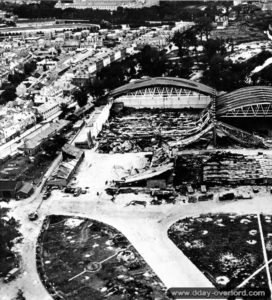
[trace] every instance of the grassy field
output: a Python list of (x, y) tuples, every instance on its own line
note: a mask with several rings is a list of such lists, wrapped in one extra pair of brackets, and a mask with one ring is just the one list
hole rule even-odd
[(165, 295), (165, 287), (139, 254), (124, 236), (115, 229), (105, 224), (92, 220), (76, 218), (61, 217), (51, 216), (49, 228), (43, 232), (41, 236), (42, 256), (42, 267), (40, 271), (41, 277), (47, 277), (49, 282), (54, 285), (56, 290), (66, 299), (81, 300), (90, 299), (94, 300), (99, 299), (135, 299), (139, 300), (154, 299), (168, 299)]
[[(272, 259), (272, 217), (269, 215), (261, 215), (261, 219), (263, 231), (265, 243), (267, 254), (268, 260)], [(270, 263), (270, 273), (272, 277), (272, 266)]]
[[(186, 256), (202, 271), (217, 288), (224, 289), (234, 289), (255, 271), (262, 266), (264, 262), (257, 219), (256, 215), (215, 214), (217, 215), (203, 215), (196, 218), (187, 218), (179, 221), (172, 225), (168, 232), (169, 237)], [(267, 287), (267, 281), (264, 274), (254, 277), (250, 282), (250, 286), (258, 286)]]

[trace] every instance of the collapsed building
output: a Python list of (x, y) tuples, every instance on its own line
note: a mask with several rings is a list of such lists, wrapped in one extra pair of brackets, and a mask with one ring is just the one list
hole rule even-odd
[(136, 169), (131, 170), (127, 176), (120, 178), (120, 180), (115, 180), (109, 188), (107, 188), (107, 193), (113, 195), (120, 192), (125, 193), (129, 191), (137, 192), (138, 190), (147, 192), (151, 189), (156, 190), (169, 189), (171, 190), (173, 185), (174, 171), (174, 165), (175, 167), (174, 159), (171, 152), (168, 147), (167, 144), (163, 144), (162, 147), (156, 150), (151, 154), (149, 164), (140, 170)]
[(126, 176), (114, 182), (107, 190), (109, 194), (114, 195), (119, 193), (142, 192), (149, 193), (153, 196), (163, 196), (163, 198), (172, 197), (172, 199), (180, 195), (188, 194), (189, 195), (194, 193), (194, 189), (199, 189), (202, 195), (198, 197), (206, 200), (214, 196), (207, 192), (206, 187), (221, 186), (256, 185), (272, 185), (272, 155), (262, 154), (255, 155), (221, 151), (215, 152), (205, 151), (201, 152), (196, 155), (192, 153), (184, 153), (171, 156), (171, 153), (162, 148), (155, 152), (148, 167), (141, 170), (135, 170)]
[[(270, 125), (268, 118), (272, 117), (272, 87), (248, 87), (229, 93), (219, 94), (214, 90), (204, 85), (188, 80), (164, 77), (148, 78), (135, 81), (118, 88), (109, 93), (109, 102), (113, 103), (109, 121), (104, 126), (97, 139), (98, 143), (98, 151), (105, 153), (117, 153), (153, 151), (161, 147), (162, 142), (166, 142), (171, 149), (178, 151), (193, 146), (204, 148), (212, 144), (221, 147), (231, 146), (237, 144), (244, 147), (265, 148), (270, 147), (272, 143), (269, 139)], [(258, 124), (251, 119), (258, 119)]]
[(211, 152), (204, 151), (198, 155), (188, 154), (183, 154), (178, 156), (176, 160), (175, 177), (174, 183), (176, 186), (181, 185), (185, 182), (197, 185), (203, 184), (210, 185), (266, 185), (272, 183), (272, 156), (270, 155), (260, 153), (257, 155), (248, 155), (232, 152), (223, 152), (225, 151)]
[(196, 134), (200, 129), (211, 124), (210, 112), (206, 111), (205, 112), (191, 111), (185, 111), (165, 109), (142, 109), (124, 108), (122, 112), (116, 115), (113, 113), (109, 121), (104, 127), (102, 132), (98, 137), (99, 144), (98, 149), (100, 152), (113, 153), (140, 152), (146, 152), (153, 151), (161, 147), (162, 143), (168, 143), (169, 145), (177, 143), (181, 140)]
[(170, 163), (165, 165), (154, 167), (150, 167), (149, 169), (139, 173), (123, 178), (123, 180), (119, 181), (116, 182), (119, 187), (131, 187), (129, 186), (135, 187), (137, 186), (151, 188), (166, 188), (168, 184), (172, 183), (172, 178), (174, 163)]
[[(231, 149), (235, 145), (253, 148), (267, 148), (271, 146), (269, 138), (269, 121), (272, 116), (272, 87), (250, 87), (238, 90), (230, 93), (220, 94), (208, 87), (191, 81), (174, 78), (147, 78), (127, 84), (109, 93), (109, 99), (112, 103), (110, 118), (98, 136), (98, 151), (104, 153), (116, 153), (139, 152), (152, 153), (153, 157), (149, 166), (142, 170), (136, 170), (127, 176), (115, 182), (113, 186), (108, 189), (109, 193), (136, 190), (149, 191), (153, 189), (169, 190), (183, 190), (182, 186), (187, 185), (187, 190), (193, 190), (189, 186), (202, 187), (217, 185), (241, 185), (272, 184), (272, 157), (266, 154), (252, 155), (246, 155), (224, 151), (220, 152), (200, 151), (198, 155), (192, 154), (181, 154), (184, 149), (200, 145), (199, 149), (205, 149), (209, 146), (217, 146)], [(252, 121), (257, 119), (261, 121), (261, 126)], [(157, 165), (152, 163), (161, 160)], [(266, 125), (267, 131), (263, 130)]]

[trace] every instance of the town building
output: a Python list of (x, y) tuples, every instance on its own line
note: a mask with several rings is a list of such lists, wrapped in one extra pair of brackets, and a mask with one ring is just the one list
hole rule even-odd
[(138, 8), (154, 6), (158, 6), (159, 4), (159, 0), (126, 0), (128, 1), (120, 0), (97, 0), (99, 1), (93, 0), (59, 0), (55, 6), (57, 8), (66, 9), (70, 8), (83, 9), (89, 8), (103, 10), (117, 10), (118, 7), (129, 8), (134, 8), (134, 9)]
[(46, 185), (53, 186), (63, 187), (67, 186), (84, 157), (84, 151), (81, 150), (69, 144), (65, 144), (62, 149), (62, 161), (58, 167), (52, 174), (48, 180)]
[(51, 100), (52, 101), (45, 102), (45, 103), (41, 105), (36, 108), (37, 110), (37, 114), (38, 114), (45, 120), (47, 119), (56, 113), (60, 111), (60, 106), (58, 102)]
[(25, 154), (29, 155), (33, 155), (38, 152), (38, 151), (43, 144), (45, 142), (50, 138), (54, 136), (66, 127), (70, 122), (66, 120), (59, 120), (59, 121), (51, 123), (52, 124), (49, 123), (47, 128), (43, 129), (40, 131), (35, 132), (35, 134), (30, 138), (26, 138), (24, 141), (23, 145), (18, 148), (23, 151), (24, 151)]

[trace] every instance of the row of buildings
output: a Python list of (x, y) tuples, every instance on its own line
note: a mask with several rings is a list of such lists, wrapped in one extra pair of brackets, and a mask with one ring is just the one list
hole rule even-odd
[(158, 6), (160, 1), (158, 0), (102, 0), (98, 1), (92, 0), (59, 0), (55, 6), (56, 8), (65, 9), (72, 8), (79, 9), (83, 9), (90, 8), (95, 9), (110, 10), (112, 11), (117, 10), (118, 7), (129, 8), (139, 9), (145, 7)]
[[(119, 29), (110, 30), (97, 28), (97, 32), (92, 32), (88, 29), (82, 28), (78, 31), (68, 30), (56, 34), (52, 40), (52, 36), (34, 37), (26, 37), (10, 36), (5, 38), (1, 43), (4, 50), (1, 57), (9, 66), (8, 74), (13, 72), (22, 70), (22, 65), (19, 60), (15, 60), (13, 64), (6, 58), (11, 57), (16, 57), (17, 53), (24, 49), (27, 56), (22, 56), (25, 62), (35, 58), (37, 64), (35, 73), (27, 78), (17, 86), (16, 91), (19, 100), (12, 103), (15, 109), (10, 109), (6, 117), (2, 120), (0, 128), (0, 143), (7, 142), (19, 133), (24, 131), (29, 126), (34, 125), (37, 119), (48, 120), (61, 113), (61, 108), (64, 103), (70, 107), (74, 105), (72, 96), (77, 87), (84, 85), (87, 81), (95, 76), (98, 71), (116, 61), (122, 60), (128, 55), (132, 54), (146, 44), (150, 44), (155, 47), (161, 48), (166, 46), (168, 42), (168, 38), (176, 30), (183, 30), (193, 24), (177, 23), (173, 29), (165, 26), (149, 28), (145, 27), (141, 27), (137, 29), (132, 29), (124, 25)], [(112, 41), (115, 46), (107, 47), (103, 44)], [(24, 113), (19, 113), (19, 117), (16, 116), (18, 109)], [(3, 82), (8, 80), (2, 77)], [(57, 47), (54, 41), (58, 41)], [(66, 42), (70, 45), (68, 48)], [(21, 31), (21, 27), (17, 29)], [(41, 27), (34, 27), (40, 29)]]

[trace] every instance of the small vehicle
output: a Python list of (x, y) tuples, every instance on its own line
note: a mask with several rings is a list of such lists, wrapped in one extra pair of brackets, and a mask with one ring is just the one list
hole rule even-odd
[(259, 188), (257, 186), (253, 186), (252, 189), (254, 193), (258, 193), (259, 192)]
[(30, 221), (34, 221), (38, 219), (38, 214), (35, 210), (35, 212), (29, 214), (28, 217)]
[(187, 191), (189, 194), (193, 194), (194, 192), (194, 190), (191, 185), (188, 185), (187, 187)]
[(14, 279), (19, 272), (20, 271), (19, 268), (14, 268), (10, 271), (9, 272), (4, 279), (4, 282), (7, 283)]
[(78, 188), (75, 189), (74, 193), (74, 197), (77, 197), (81, 194), (82, 190), (82, 189), (78, 187)]
[(141, 201), (135, 200), (130, 202), (125, 206), (128, 206), (133, 205), (133, 206), (137, 205), (141, 205), (145, 207), (146, 207), (147, 203), (146, 201)]
[(64, 188), (64, 193), (69, 193), (73, 194), (75, 192), (75, 188), (69, 187), (71, 186), (68, 186)]
[(88, 193), (87, 192), (87, 190), (82, 189), (81, 193), (84, 194)]
[(48, 199), (51, 195), (51, 191), (46, 191), (43, 195), (42, 199), (44, 200)]
[(206, 193), (207, 192), (207, 188), (206, 185), (201, 185), (200, 189), (201, 187), (201, 193)]
[(60, 188), (57, 186), (52, 186), (48, 189), (52, 190), (56, 190)]
[(225, 192), (227, 193), (223, 193), (219, 195), (219, 201), (221, 201), (234, 200), (235, 198), (235, 194), (232, 192)]

